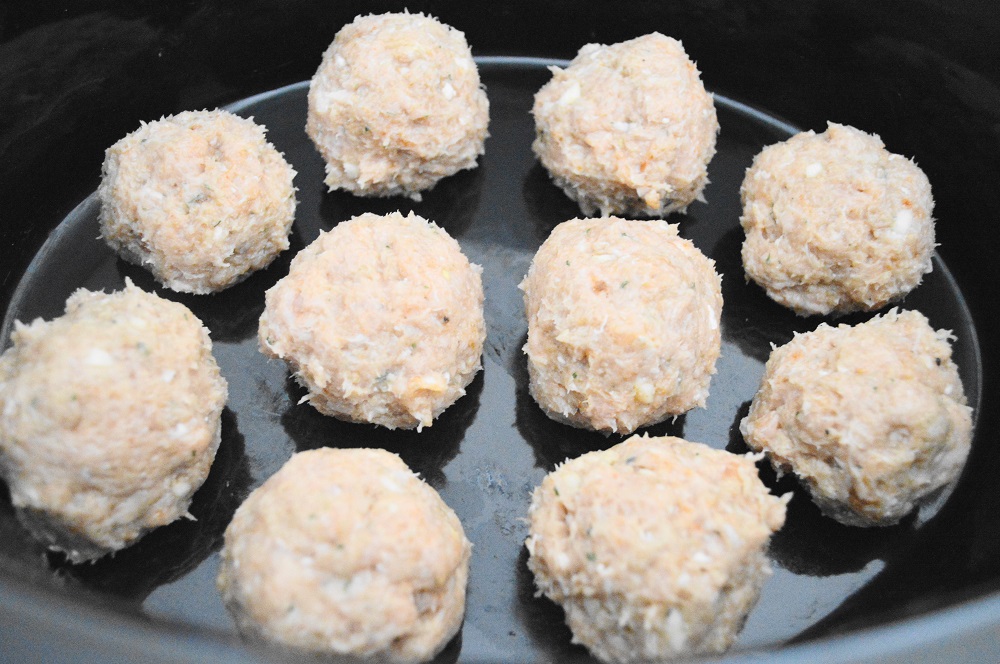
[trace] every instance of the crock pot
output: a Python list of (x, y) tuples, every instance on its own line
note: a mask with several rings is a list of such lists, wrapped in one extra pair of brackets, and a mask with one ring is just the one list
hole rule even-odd
[[(125, 278), (188, 305), (208, 326), (232, 397), (223, 417), (223, 442), (211, 475), (191, 506), (196, 519), (163, 527), (125, 551), (91, 565), (72, 565), (32, 540), (16, 520), (5, 486), (0, 485), (0, 660), (15, 662), (297, 662), (297, 655), (240, 639), (213, 586), (223, 532), (239, 502), (296, 451), (325, 445), (384, 447), (400, 454), (459, 513), (474, 549), (464, 628), (435, 661), (502, 662), (592, 661), (585, 649), (571, 644), (560, 608), (535, 594), (523, 544), (530, 491), (557, 462), (619, 441), (569, 428), (546, 419), (528, 395), (522, 346), (526, 327), (518, 284), (533, 253), (554, 225), (580, 212), (551, 182), (532, 154), (532, 94), (585, 43), (614, 43), (656, 30), (681, 40), (716, 100), (722, 129), (704, 202), (668, 219), (713, 259), (724, 278), (723, 350), (708, 406), (652, 429), (744, 453), (738, 429), (762, 372), (768, 348), (829, 318), (793, 316), (745, 281), (739, 259), (739, 183), (754, 154), (763, 146), (833, 121), (878, 134), (890, 150), (916, 160), (933, 183), (938, 246), (932, 274), (898, 306), (923, 310), (936, 326), (955, 330), (955, 355), (974, 413), (973, 453), (957, 486), (891, 529), (852, 529), (823, 518), (795, 482), (760, 465), (762, 478), (775, 492), (794, 491), (787, 524), (770, 545), (774, 573), (731, 652), (702, 662), (1000, 662), (1000, 451), (992, 436), (997, 426), (998, 327), (992, 310), (1000, 278), (1000, 5), (991, 0), (675, 2), (346, 2), (213, 0), (163, 3), (93, 1), (7, 4), (0, 9), (0, 305), (5, 314), (4, 348), (14, 319), (57, 316), (74, 288), (119, 288)], [(414, 210), (445, 227), (484, 270), (488, 332), (483, 371), (456, 405), (421, 434), (336, 422), (311, 410), (284, 368), (258, 354), (255, 335), (265, 290), (287, 272), (290, 257), (324, 230), (363, 211)], [(145, 271), (118, 260), (97, 238), (95, 193), (105, 149), (143, 122), (181, 111), (217, 107), (254, 117), (296, 168), (299, 205), (290, 250), (264, 271), (222, 294), (195, 297), (163, 291)], [(365, 199), (324, 191), (321, 161), (303, 131), (307, 82), (337, 30), (357, 15), (405, 10), (428, 13), (466, 33), (491, 101), (490, 137), (479, 167), (444, 180), (419, 203), (406, 199)]]

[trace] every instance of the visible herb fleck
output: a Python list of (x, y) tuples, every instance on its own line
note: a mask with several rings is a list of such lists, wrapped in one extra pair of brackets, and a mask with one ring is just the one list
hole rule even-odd
[(636, 456), (631, 456), (626, 459), (626, 464), (629, 465), (633, 464), (636, 460)]
[(935, 362), (937, 366), (941, 366), (942, 364), (942, 359), (938, 357), (936, 357), (935, 360)]
[(597, 561), (596, 560), (596, 554), (593, 552), (588, 552), (586, 555), (587, 560), (591, 562)]
[(628, 286), (629, 282), (629, 280), (624, 280), (626, 281), (621, 282), (620, 287), (622, 289), (626, 288)]
[(553, 488), (554, 492), (557, 497), (560, 495), (558, 488), (554, 486)]

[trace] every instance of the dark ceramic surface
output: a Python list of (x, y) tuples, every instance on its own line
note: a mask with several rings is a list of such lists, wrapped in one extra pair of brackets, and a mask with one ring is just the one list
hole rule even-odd
[[(884, 10), (846, 3), (817, 3), (792, 10), (768, 3), (736, 10), (692, 4), (669, 11), (640, 3), (576, 15), (568, 5), (475, 8), (428, 2), (429, 10), (465, 31), (476, 53), (569, 56), (587, 40), (614, 41), (655, 29), (682, 38), (719, 100), (722, 131), (705, 204), (670, 219), (718, 264), (724, 280), (723, 351), (707, 408), (652, 429), (742, 452), (736, 425), (753, 393), (769, 347), (820, 321), (792, 316), (744, 282), (739, 262), (738, 185), (755, 152), (799, 127), (821, 129), (828, 118), (880, 133), (892, 150), (916, 157), (935, 185), (940, 248), (934, 271), (902, 305), (923, 310), (936, 326), (957, 330), (956, 359), (979, 417), (975, 450), (962, 483), (946, 504), (932, 506), (894, 528), (875, 531), (844, 528), (821, 518), (795, 483), (761, 474), (776, 491), (796, 490), (787, 526), (772, 542), (775, 572), (730, 658), (808, 658), (818, 661), (939, 659), (960, 646), (966, 656), (986, 660), (997, 647), (998, 501), (992, 488), (999, 459), (988, 434), (995, 425), (995, 328), (987, 323), (997, 280), (996, 182), (1000, 176), (1000, 94), (989, 50), (990, 24), (957, 40), (961, 19), (1000, 13), (971, 3), (960, 13), (928, 2), (909, 9), (937, 21), (933, 32), (917, 21), (892, 23)], [(278, 363), (266, 363), (256, 350), (255, 328), (264, 290), (286, 272), (291, 252), (243, 284), (213, 297), (166, 295), (190, 306), (209, 325), (231, 394), (218, 461), (192, 509), (199, 520), (162, 529), (111, 560), (75, 568), (30, 542), (13, 518), (8, 500), (0, 500), (0, 643), (10, 661), (226, 660), (267, 657), (240, 644), (212, 586), (221, 534), (239, 501), (296, 450), (323, 445), (379, 445), (398, 452), (456, 508), (475, 547), (465, 628), (440, 661), (586, 661), (585, 651), (571, 645), (559, 608), (534, 596), (522, 546), (529, 489), (559, 460), (616, 442), (549, 422), (527, 395), (522, 354), (525, 326), (517, 284), (537, 247), (556, 223), (578, 214), (531, 158), (530, 96), (548, 77), (541, 60), (480, 58), (491, 103), (491, 138), (479, 169), (445, 180), (417, 206), (403, 199), (365, 200), (322, 191), (321, 162), (304, 135), (304, 87), (292, 85), (236, 105), (270, 128), (269, 137), (298, 169), (299, 202), (292, 252), (354, 213), (411, 208), (449, 229), (472, 260), (484, 265), (489, 333), (482, 374), (434, 426), (420, 435), (338, 423), (295, 403), (301, 395)], [(145, 272), (118, 261), (96, 238), (95, 207), (88, 195), (96, 186), (103, 149), (143, 120), (189, 108), (213, 107), (309, 77), (337, 26), (362, 11), (400, 9), (391, 3), (344, 4), (332, 9), (295, 1), (283, 9), (226, 3), (109, 9), (99, 2), (58, 14), (7, 8), (0, 59), (0, 197), (0, 292), (7, 319), (57, 315), (74, 287), (118, 288), (127, 275), (145, 289), (157, 287)], [(285, 34), (257, 49), (256, 37)], [(41, 253), (42, 241), (64, 219)], [(281, 31), (301, 26), (294, 38)]]

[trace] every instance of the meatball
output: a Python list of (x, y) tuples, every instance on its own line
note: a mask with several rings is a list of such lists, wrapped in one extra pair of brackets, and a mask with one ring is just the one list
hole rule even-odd
[(766, 452), (776, 470), (795, 472), (825, 515), (851, 526), (893, 525), (933, 492), (955, 481), (965, 463), (971, 443), (971, 415), (956, 366), (952, 363), (949, 331), (934, 331), (919, 311), (891, 312), (856, 326), (821, 324), (815, 331), (795, 336), (791, 342), (771, 352), (761, 386), (739, 428), (750, 448)]
[(872, 311), (908, 294), (932, 268), (931, 258), (935, 245), (932, 196), (929, 181), (921, 169), (908, 159), (888, 152), (879, 138), (851, 127), (830, 123), (826, 132), (818, 135), (811, 131), (801, 133), (784, 142), (769, 146), (756, 156), (741, 186), (743, 210), (741, 221), (746, 237), (741, 251), (747, 277), (762, 286), (770, 298), (802, 315)]
[(78, 290), (67, 301), (65, 315), (49, 322), (37, 319), (28, 325), (18, 323), (12, 335), (13, 346), (0, 357), (0, 472), (10, 488), (11, 499), (20, 519), (33, 535), (53, 549), (63, 551), (72, 562), (91, 560), (124, 548), (154, 528), (188, 515), (192, 495), (205, 481), (220, 441), (222, 412), (228, 389), (212, 356), (208, 332), (186, 307), (143, 291), (127, 281), (124, 291), (108, 294)]
[(270, 264), (287, 247), (296, 204), (293, 180), (295, 173), (279, 152), (266, 141), (263, 127), (223, 110), (184, 112), (145, 124), (110, 147), (106, 153), (98, 195), (101, 203), (100, 224), (102, 237), (124, 260), (148, 268), (159, 283), (176, 291), (202, 294), (225, 289)]
[(617, 215), (662, 217), (674, 211), (683, 211), (695, 200), (704, 200), (702, 193), (707, 181), (707, 166), (715, 152), (716, 135), (719, 128), (712, 96), (705, 90), (696, 67), (677, 40), (655, 33), (609, 46), (590, 44), (584, 46), (566, 69), (552, 68), (553, 78), (536, 93), (533, 109), (537, 135), (532, 148), (556, 184), (577, 202), (585, 215)]
[(359, 17), (338, 32), (310, 83), (306, 130), (326, 162), (326, 183), (331, 190), (342, 189), (361, 196), (405, 195), (420, 201), (420, 192), (431, 188), (442, 178), (476, 166), (478, 156), (483, 154), (487, 133), (489, 104), (469, 47), (462, 33), (423, 14), (394, 13)]
[(563, 606), (574, 640), (604, 662), (647, 662), (685, 654), (722, 652), (732, 644), (770, 571), (765, 551), (769, 538), (784, 522), (788, 497), (773, 497), (759, 479), (752, 455), (740, 456), (673, 437), (654, 438), (635, 436), (607, 450), (587, 453), (558, 467), (535, 489), (529, 511), (528, 563), (539, 591)]
[(294, 258), (288, 275), (266, 292), (266, 306), (259, 325), (259, 343), (264, 354), (287, 361), (299, 382), (310, 392), (306, 398), (319, 412), (349, 421), (375, 423), (391, 428), (423, 428), (460, 397), (481, 366), (481, 356), (485, 335), (481, 268), (469, 262), (454, 239), (442, 229), (419, 216), (393, 213), (383, 217), (368, 213), (342, 223), (322, 235)]
[(527, 353), (531, 395), (553, 420), (600, 431), (627, 433), (706, 403), (710, 379), (720, 352), (721, 282), (712, 262), (689, 241), (678, 236), (677, 227), (660, 220), (638, 221), (614, 218), (574, 219), (558, 225), (538, 251), (522, 284), (528, 323)]
[(242, 503), (226, 531), (218, 587), (241, 632), (315, 653), (381, 655), (402, 662), (427, 661), (436, 655), (459, 630), (463, 617), (471, 546), (455, 513), (393, 453), (374, 449), (320, 449), (298, 453)]

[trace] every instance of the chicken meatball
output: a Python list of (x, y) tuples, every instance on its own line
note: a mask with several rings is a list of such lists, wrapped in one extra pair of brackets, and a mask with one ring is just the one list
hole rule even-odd
[(270, 264), (287, 247), (296, 204), (293, 180), (295, 173), (279, 152), (266, 141), (264, 127), (222, 110), (180, 113), (142, 126), (107, 149), (98, 195), (101, 203), (100, 224), (102, 237), (124, 260), (148, 268), (160, 284), (177, 291), (203, 294), (225, 289)]
[(431, 660), (459, 630), (463, 617), (471, 546), (457, 517), (432, 488), (417, 477), (398, 456), (380, 449), (322, 449), (298, 453), (241, 504), (226, 532), (218, 584), (226, 605), (243, 633), (311, 652), (385, 657), (402, 663)]
[(798, 134), (787, 141), (766, 148), (756, 156), (740, 188), (743, 205), (741, 223), (746, 235), (741, 252), (747, 277), (762, 286), (770, 298), (802, 315), (873, 311), (908, 294), (932, 268), (931, 258), (935, 245), (932, 193), (927, 176), (912, 161), (887, 151), (879, 138), (851, 127), (830, 123), (826, 132), (818, 135), (811, 131)]
[(126, 547), (152, 529), (186, 516), (193, 495), (206, 479), (220, 441), (222, 412), (228, 389), (212, 356), (208, 332), (187, 308), (145, 292), (128, 282), (123, 291), (107, 294), (78, 290), (67, 301), (65, 315), (48, 322), (38, 319), (27, 325), (18, 323), (12, 335), (13, 346), (0, 357), (0, 472), (7, 483), (19, 518), (35, 537), (75, 562), (89, 561)]
[(761, 385), (740, 428), (749, 448), (766, 452), (777, 471), (794, 471), (825, 515), (851, 526), (878, 526), (895, 524), (935, 491), (954, 482), (964, 466), (971, 445), (971, 416), (956, 365), (951, 361), (950, 332), (934, 330), (919, 311), (891, 312), (853, 327), (820, 325), (815, 331), (795, 336), (791, 342), (772, 351)]
[(710, 379), (720, 352), (721, 282), (712, 262), (689, 241), (678, 236), (677, 227), (660, 220), (638, 221), (613, 218), (575, 219), (559, 224), (537, 252), (522, 285), (528, 323), (527, 353), (531, 395), (552, 419), (576, 426), (606, 432), (628, 433), (706, 403)]
[(556, 184), (578, 203), (584, 215), (664, 216), (675, 211), (684, 211), (692, 201), (703, 200), (702, 192), (708, 181), (707, 167), (714, 154), (719, 127), (712, 96), (706, 92), (695, 64), (690, 60), (679, 41), (656, 33), (608, 46), (592, 44), (584, 46), (566, 69), (552, 68), (553, 78), (536, 93), (533, 110), (537, 134), (532, 148)]
[(529, 511), (528, 563), (539, 591), (563, 606), (574, 642), (582, 644), (603, 662), (650, 662), (687, 654), (723, 652), (733, 643), (771, 570), (764, 551), (773, 532), (783, 525), (788, 497), (773, 497), (759, 479), (752, 455), (739, 456), (673, 437), (652, 438), (635, 436), (607, 450), (587, 453), (558, 467), (535, 489)]
[(327, 164), (325, 182), (331, 190), (342, 189), (361, 196), (405, 195), (420, 201), (420, 192), (431, 188), (442, 178), (476, 166), (478, 156), (484, 154), (489, 104), (469, 47), (462, 33), (423, 14), (392, 13), (359, 17), (338, 32), (310, 83), (306, 130)]
[(481, 268), (467, 260), (456, 241), (439, 227), (418, 216), (395, 213), (383, 216), (367, 213), (340, 224), (318, 238), (293, 259), (289, 274), (266, 292), (266, 308), (259, 322), (260, 349), (268, 356), (286, 360), (298, 380), (309, 392), (306, 398), (319, 412), (349, 421), (375, 423), (391, 428), (423, 428), (465, 393), (465, 388), (481, 367), (481, 356), (485, 335)]

